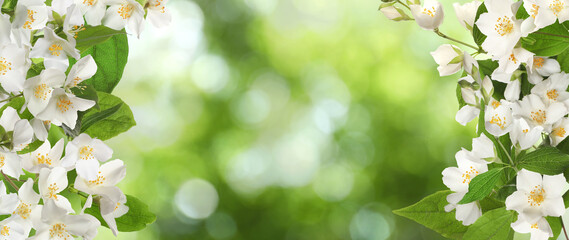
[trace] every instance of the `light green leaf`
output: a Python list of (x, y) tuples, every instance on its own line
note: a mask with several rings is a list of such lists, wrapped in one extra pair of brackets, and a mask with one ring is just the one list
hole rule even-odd
[(547, 27), (541, 29), (529, 35), (525, 38), (522, 38), (522, 46), (527, 50), (533, 52), (537, 56), (554, 56), (558, 55), (562, 53), (569, 48), (569, 33), (567, 29), (562, 25), (558, 23), (555, 23)]
[(518, 164), (518, 168), (522, 168), (543, 174), (552, 175), (563, 173), (566, 168), (569, 167), (569, 155), (563, 153), (558, 149), (554, 147), (545, 147), (529, 153), (519, 159)]
[(410, 219), (431, 229), (445, 237), (455, 239), (461, 238), (468, 228), (465, 226), (455, 218), (455, 211), (447, 212), (444, 210), (444, 206), (448, 204), (446, 198), (452, 191), (440, 191), (426, 197), (417, 203), (408, 207), (392, 211), (396, 214)]
[(128, 41), (125, 34), (118, 34), (113, 36), (105, 42), (96, 45), (83, 52), (81, 56), (91, 55), (94, 59), (97, 65), (97, 72), (92, 78), (84, 81), (84, 85), (92, 85), (98, 91), (109, 93), (111, 93), (115, 86), (117, 85), (121, 78), (128, 58)]
[(95, 45), (100, 44), (108, 40), (112, 37), (119, 34), (126, 34), (125, 30), (115, 30), (101, 25), (99, 26), (87, 26), (86, 29), (81, 31), (77, 33), (76, 47), (80, 52), (84, 52), (89, 48)]
[(496, 185), (502, 173), (503, 168), (496, 168), (488, 171), (484, 173), (480, 174), (472, 179), (469, 185), (469, 190), (458, 204), (466, 204), (475, 201), (483, 199), (490, 194), (492, 190)]
[(86, 112), (82, 120), (82, 125), (81, 132), (85, 132), (91, 136), (104, 140), (109, 139), (119, 134), (128, 130), (132, 127), (136, 125), (132, 112), (127, 104), (126, 104), (119, 98), (110, 94), (102, 92), (97, 92), (99, 102), (100, 110), (95, 109), (91, 109)]
[(510, 225), (513, 222), (515, 215), (513, 211), (509, 211), (504, 208), (499, 208), (487, 212), (482, 215), (475, 223), (470, 226), (464, 235), (464, 240), (502, 240), (513, 239), (514, 232)]
[[(129, 211), (124, 215), (116, 219), (117, 227), (119, 231), (123, 232), (127, 232), (138, 231), (144, 229), (148, 225), (153, 223), (156, 219), (156, 215), (149, 210), (147, 205), (135, 197), (130, 195), (126, 195), (127, 201), (125, 205), (129, 207)], [(102, 218), (99, 207), (96, 203), (90, 208), (86, 209), (85, 213), (87, 213), (97, 218), (105, 228), (109, 226), (106, 223)]]
[(25, 100), (23, 96), (21, 97), (17, 97), (12, 99), (6, 104), (0, 108), (0, 113), (3, 113), (4, 111), (7, 107), (11, 107), (15, 109), (18, 113), (20, 117), (20, 118), (29, 120), (33, 118), (33, 116), (27, 109), (22, 113), (21, 114), (19, 113), (25, 103)]

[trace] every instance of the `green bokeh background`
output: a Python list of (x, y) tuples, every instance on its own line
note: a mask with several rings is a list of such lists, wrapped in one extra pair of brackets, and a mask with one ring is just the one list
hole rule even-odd
[[(173, 15), (173, 24), (165, 29), (147, 28), (139, 40), (131, 36), (129, 62), (122, 81), (114, 92), (130, 105), (139, 125), (107, 143), (115, 150), (115, 157), (124, 160), (127, 165), (127, 176), (120, 186), (124, 191), (145, 201), (159, 217), (155, 223), (139, 233), (120, 233), (118, 239), (440, 239), (439, 235), (409, 220), (393, 215), (392, 210), (410, 205), (439, 190), (446, 189), (441, 180), (443, 168), (455, 165), (454, 154), (462, 147), (470, 149), (475, 125), (464, 127), (453, 121), (458, 107), (455, 95), (457, 75), (441, 78), (429, 53), (446, 41), (410, 22), (390, 22), (377, 9), (381, 2), (374, 0), (172, 0), (167, 4)], [(446, 17), (440, 31), (471, 43), (469, 32), (458, 24), (450, 1), (442, 1)], [(193, 219), (182, 211), (193, 205), (186, 199), (202, 199), (206, 205), (215, 201), (215, 195), (219, 199), (215, 212), (206, 219)], [(192, 179), (202, 179), (212, 184), (218, 194), (189, 190), (180, 186)], [(109, 230), (102, 229), (97, 239), (113, 238)], [(206, 211), (195, 205), (197, 212)]]

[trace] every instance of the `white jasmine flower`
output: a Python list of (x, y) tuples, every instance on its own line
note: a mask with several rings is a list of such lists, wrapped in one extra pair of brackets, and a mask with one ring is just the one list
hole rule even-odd
[(12, 214), (12, 213), (17, 207), (19, 202), (18, 195), (15, 193), (8, 193), (7, 195), (7, 190), (5, 185), (4, 182), (0, 181), (0, 214), (4, 215), (8, 214)]
[[(154, 26), (159, 28), (164, 27), (169, 25), (171, 21), (171, 14), (165, 6), (167, 0), (148, 0), (147, 14), (146, 19), (150, 21)], [(405, 13), (401, 10), (397, 11), (392, 5), (388, 12), (387, 12), (381, 8), (380, 9), (389, 19), (394, 20), (398, 18), (405, 18), (409, 19)], [(391, 18), (389, 17), (394, 17), (396, 11), (400, 15), (399, 17)], [(395, 12), (392, 10), (395, 9)]]
[(25, 228), (26, 237), (33, 225), (32, 220), (35, 216), (41, 213), (42, 206), (37, 204), (40, 199), (40, 195), (36, 193), (33, 189), (34, 182), (30, 177), (20, 188), (18, 191), (18, 196), (19, 200), (16, 209), (12, 213), (12, 217), (17, 221)]
[(569, 129), (569, 119), (567, 118), (562, 118), (561, 120), (557, 122), (553, 125), (552, 130), (549, 136), (551, 141), (552, 146), (556, 146), (568, 136), (567, 132)]
[(99, 161), (104, 162), (111, 158), (113, 150), (106, 145), (101, 140), (91, 137), (84, 133), (82, 133), (72, 141), (67, 144), (65, 157), (62, 160), (62, 165), (67, 166), (75, 166), (78, 175), (87, 180), (96, 180), (99, 166)]
[(520, 96), (521, 88), (521, 81), (517, 79), (516, 79), (507, 83), (504, 93), (504, 97), (506, 100), (511, 102), (519, 100)]
[(41, 219), (38, 219), (34, 225), (37, 229), (36, 235), (31, 239), (73, 239), (73, 236), (79, 236), (87, 240), (93, 239), (97, 233), (97, 229), (100, 225), (100, 222), (94, 217), (88, 214), (70, 215), (63, 209), (57, 206), (52, 200), (47, 200), (41, 212)]
[[(531, 13), (532, 17), (537, 10), (534, 19), (534, 23), (537, 29), (541, 29), (554, 23), (558, 20), (561, 23), (569, 20), (569, 1), (565, 0), (541, 0), (531, 3), (532, 8)], [(533, 6), (537, 3), (537, 7)]]
[(461, 25), (467, 29), (467, 30), (472, 31), (477, 11), (482, 2), (478, 1), (471, 1), (473, 2), (469, 2), (462, 5), (458, 3), (453, 3), (453, 6), (457, 17)]
[(25, 228), (19, 223), (12, 218), (8, 218), (0, 222), (0, 240), (23, 240), (27, 238), (27, 234)]
[(438, 65), (437, 69), (441, 76), (447, 76), (455, 73), (461, 70), (462, 68), (463, 51), (457, 47), (453, 45), (449, 44), (443, 44), (433, 52), (430, 53)]
[(565, 177), (561, 174), (553, 176), (544, 175), (523, 169), (518, 172), (516, 179), (516, 191), (506, 198), (506, 210), (516, 210), (527, 222), (534, 223), (544, 216), (552, 216), (559, 217), (565, 213), (565, 208), (562, 196), (569, 188), (569, 183), (567, 183)]
[(90, 78), (97, 72), (97, 67), (96, 63), (91, 55), (87, 55), (75, 63), (72, 67), (69, 73), (65, 82), (65, 88), (71, 88), (76, 87), (80, 83), (85, 80)]
[(484, 134), (481, 134), (478, 138), (473, 138), (472, 143), (472, 150), (471, 152), (474, 157), (482, 159), (495, 158), (496, 154), (493, 142)]
[(424, 4), (422, 7), (419, 5), (413, 4), (409, 6), (411, 10), (412, 15), (414, 16), (415, 20), (419, 26), (427, 30), (433, 30), (437, 28), (442, 24), (444, 17), (444, 13), (442, 5), (438, 1), (434, 0), (425, 0)]
[(531, 93), (541, 97), (544, 103), (549, 104), (557, 102), (563, 102), (569, 99), (569, 94), (566, 90), (569, 85), (569, 74), (561, 72), (562, 73), (557, 73), (553, 74), (545, 80), (537, 84), (531, 89)]
[(500, 102), (492, 98), (489, 103), (485, 109), (485, 126), (487, 131), (491, 134), (498, 137), (504, 135), (510, 131), (513, 120), (512, 111), (509, 105), (510, 103), (504, 100)]
[(506, 1), (502, 0), (487, 0), (484, 2), (489, 12), (481, 14), (479, 18), (476, 22), (476, 24), (482, 33), (487, 36), (486, 40), (482, 44), (483, 49), (487, 51), (492, 57), (501, 57), (511, 55), (512, 50), (517, 43), (521, 36), (521, 20), (516, 19), (511, 7), (513, 2), (509, 0)]
[[(116, 202), (106, 197), (102, 197), (100, 200), (101, 209), (103, 218), (116, 237), (118, 232), (118, 231), (115, 219), (120, 217), (127, 213), (129, 209), (125, 204), (127, 200), (126, 196), (123, 193), (117, 202)], [(112, 209), (110, 213), (104, 214), (102, 209)]]
[(43, 141), (47, 139), (49, 131), (51, 124), (51, 122), (47, 121), (43, 121), (36, 118), (33, 118), (30, 122), (31, 125), (33, 130), (34, 134), (38, 140)]
[(89, 109), (96, 104), (93, 100), (81, 99), (70, 93), (66, 93), (63, 89), (58, 88), (53, 90), (52, 97), (45, 109), (37, 115), (38, 118), (51, 121), (54, 125), (61, 126), (63, 123), (72, 129), (75, 128), (76, 123), (77, 119), (77, 111), (85, 111)]
[(27, 108), (33, 116), (37, 116), (40, 112), (44, 110), (52, 96), (53, 89), (62, 86), (65, 80), (66, 76), (64, 72), (58, 69), (45, 69), (39, 75), (26, 80), (23, 92), (26, 103)]
[[(11, 152), (5, 149), (1, 148), (0, 149), (0, 170), (5, 174), (9, 176), (17, 179), (22, 175), (25, 173), (22, 170), (21, 163), (21, 159), (15, 152)], [(2, 189), (0, 187), (0, 194), (2, 193)]]
[(41, 29), (45, 27), (48, 20), (48, 9), (45, 4), (45, 0), (22, 0), (17, 3), (15, 14), (14, 26), (28, 31), (28, 35), (30, 30), (37, 30)]
[(519, 215), (517, 221), (511, 224), (513, 230), (519, 233), (531, 233), (531, 240), (548, 240), (549, 238), (554, 236), (551, 228), (549, 224), (546, 219), (542, 217), (535, 221), (529, 222), (525, 219), (523, 215)]
[(498, 68), (494, 70), (491, 77), (495, 80), (506, 83), (510, 82), (512, 74), (518, 69), (521, 63), (526, 63), (530, 69), (533, 62), (533, 58), (534, 54), (522, 48), (515, 48), (506, 55), (499, 56), (499, 58), (493, 58), (498, 60), (499, 64)]
[[(116, 160), (110, 161), (102, 165), (98, 168), (98, 172), (96, 180), (87, 180), (78, 175), (75, 181), (74, 186), (79, 190), (92, 195), (100, 195), (108, 198), (115, 203), (119, 201), (123, 193), (119, 188), (114, 186), (119, 182), (125, 177), (126, 173), (126, 169), (122, 160)], [(113, 211), (111, 209), (101, 209), (103, 214), (107, 214)]]
[(22, 155), (22, 167), (26, 170), (32, 173), (40, 173), (41, 168), (52, 168), (60, 166), (61, 161), (60, 161), (63, 151), (64, 144), (64, 140), (60, 139), (52, 148), (49, 141), (47, 140), (37, 149), (35, 151)]
[(79, 51), (75, 47), (75, 42), (70, 42), (58, 36), (54, 33), (52, 29), (48, 28), (44, 28), (44, 37), (37, 40), (30, 53), (30, 58), (44, 58), (44, 64), (47, 70), (49, 68), (54, 68), (58, 69), (62, 71), (66, 71), (69, 65), (68, 57), (72, 57), (76, 59), (80, 59)]
[(458, 204), (458, 203), (468, 191), (468, 187), (471, 180), (478, 175), (487, 171), (487, 164), (484, 160), (477, 158), (465, 149), (463, 149), (455, 155), (458, 167), (449, 167), (442, 171), (443, 178), (443, 182), (450, 190), (455, 192), (447, 195), (447, 201), (450, 203), (445, 207), (445, 211), (449, 212), (456, 208), (456, 219), (460, 221), (465, 225), (469, 225), (475, 222), (482, 214), (482, 213), (476, 202), (465, 204)]
[[(411, 19), (404, 11), (399, 8), (395, 6), (396, 2), (390, 2), (386, 3), (382, 3), (378, 9), (389, 19), (394, 21), (409, 20)], [(166, 12), (166, 10), (164, 7), (164, 12), (161, 12), (159, 8), (154, 8), (152, 15), (151, 17), (150, 8), (149, 9), (147, 17), (154, 26), (159, 27), (170, 23), (171, 19), (169, 12)], [(159, 5), (163, 5), (163, 3), (156, 1)], [(164, 15), (168, 15), (167, 17)]]
[(11, 93), (19, 93), (23, 88), (24, 83), (29, 66), (26, 62), (26, 51), (15, 44), (9, 44), (5, 45), (0, 45), (0, 83), (5, 90)]
[(107, 4), (106, 6), (105, 0), (75, 0), (75, 2), (79, 7), (82, 13), (85, 17), (86, 22), (88, 25), (95, 26), (101, 25), (101, 21), (105, 15)]
[[(67, 9), (67, 13), (64, 20), (63, 26), (63, 30), (66, 35), (68, 40), (72, 44), (70, 45), (75, 45), (76, 43), (77, 34), (81, 31), (86, 29), (84, 28), (85, 22), (82, 12), (81, 13), (80, 7), (75, 4), (71, 4)], [(71, 1), (73, 0), (68, 0)]]
[(59, 195), (60, 192), (67, 188), (68, 184), (67, 176), (67, 172), (64, 168), (60, 167), (55, 167), (52, 169), (46, 168), (42, 168), (40, 171), (38, 185), (39, 191), (41, 196), (45, 202), (49, 200), (53, 201), (57, 207), (64, 209), (69, 213), (74, 212), (74, 211), (68, 199), (61, 195)]
[(548, 133), (551, 131), (552, 125), (562, 118), (563, 116), (567, 114), (567, 109), (563, 103), (555, 102), (548, 106), (544, 103), (540, 97), (534, 94), (530, 94), (525, 96), (521, 101), (513, 105), (514, 111), (514, 116), (519, 117), (524, 117), (531, 127), (539, 126), (543, 127), (544, 131)]
[(560, 65), (557, 60), (544, 57), (534, 57), (532, 67), (527, 67), (528, 71), (528, 81), (533, 84), (537, 84), (543, 80), (542, 76), (549, 76), (555, 73), (561, 72)]
[(25, 148), (32, 141), (33, 135), (33, 130), (28, 121), (20, 118), (16, 110), (11, 107), (7, 107), (2, 113), (2, 115), (0, 118), (0, 123), (7, 133), (8, 132), (13, 131), (13, 139), (12, 137), (13, 148), (15, 151), (19, 151)]
[(106, 12), (105, 16), (103, 20), (103, 24), (108, 27), (116, 30), (120, 30), (124, 28), (128, 25), (128, 30), (133, 32), (138, 38), (143, 29), (144, 25), (143, 23), (144, 19), (144, 10), (142, 6), (137, 2), (133, 0), (112, 0), (114, 1), (109, 1), (110, 5)]
[(513, 127), (510, 133), (510, 138), (513, 144), (518, 146), (522, 150), (528, 149), (541, 139), (541, 134), (544, 128), (540, 126), (530, 127), (526, 120), (523, 118), (519, 118), (514, 120)]

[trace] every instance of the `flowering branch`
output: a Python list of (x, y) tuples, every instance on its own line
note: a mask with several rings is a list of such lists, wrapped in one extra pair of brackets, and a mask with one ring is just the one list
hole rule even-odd
[(439, 36), (449, 40), (453, 41), (471, 48), (479, 52), (480, 50), (479, 48), (467, 43), (461, 41), (451, 37), (441, 32), (440, 31), (438, 28), (435, 28), (433, 31)]

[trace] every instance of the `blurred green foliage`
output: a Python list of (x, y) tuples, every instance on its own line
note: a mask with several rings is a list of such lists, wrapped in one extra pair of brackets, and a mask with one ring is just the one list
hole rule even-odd
[[(123, 79), (114, 92), (132, 107), (138, 126), (107, 143), (115, 149), (115, 157), (126, 161), (128, 174), (121, 187), (124, 191), (145, 201), (158, 216), (156, 223), (140, 233), (119, 233), (120, 239), (441, 239), (435, 233), (409, 220), (393, 215), (391, 211), (414, 203), (433, 192), (446, 189), (441, 180), (441, 170), (455, 164), (454, 155), (461, 147), (469, 148), (475, 131), (472, 124), (465, 128), (454, 121), (454, 115), (458, 109), (455, 94), (457, 75), (441, 78), (429, 53), (445, 42), (432, 33), (421, 29), (412, 22), (390, 22), (376, 10), (381, 1), (363, 0), (172, 0), (169, 4), (174, 16), (174, 25), (165, 31), (148, 29), (140, 39), (130, 38), (131, 53)], [(202, 220), (191, 219), (179, 209), (184, 206), (185, 192), (179, 189), (188, 179), (204, 179), (214, 186), (220, 202), (212, 216)], [(455, 21), (450, 1), (442, 1), (446, 10), (446, 18), (441, 30), (450, 35), (465, 39), (470, 34)], [(112, 235), (104, 229), (98, 239), (107, 239)]]

